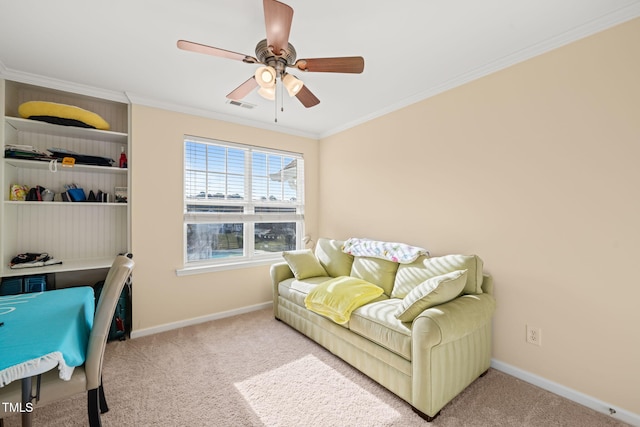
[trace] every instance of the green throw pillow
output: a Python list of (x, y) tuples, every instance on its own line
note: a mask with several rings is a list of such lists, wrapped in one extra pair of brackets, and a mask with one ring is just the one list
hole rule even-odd
[(303, 250), (287, 251), (283, 252), (283, 256), (293, 273), (296, 279), (300, 280), (312, 277), (327, 276), (327, 273), (311, 250), (309, 249), (301, 249)]
[(421, 313), (428, 308), (437, 305), (445, 303), (459, 296), (463, 290), (465, 286), (467, 278), (467, 270), (459, 270), (448, 273), (428, 279), (416, 287), (403, 298), (401, 305), (394, 316), (403, 322), (411, 322)]

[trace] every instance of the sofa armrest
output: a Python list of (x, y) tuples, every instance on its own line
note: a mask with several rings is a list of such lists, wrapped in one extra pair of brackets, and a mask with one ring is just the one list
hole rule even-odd
[[(495, 300), (491, 294), (481, 294), (479, 295), (464, 295), (444, 304), (429, 308), (416, 317), (414, 321), (412, 334), (414, 341), (429, 336), (434, 346), (457, 340), (483, 326), (492, 319), (495, 309)], [(440, 337), (438, 342), (433, 343), (434, 336)]]
[(494, 289), (493, 280), (492, 276), (486, 273), (483, 274), (483, 279), (482, 288), (483, 292), (492, 295), (494, 295)]
[(270, 268), (270, 274), (272, 282), (273, 308), (275, 318), (278, 319), (278, 301), (279, 291), (278, 289), (279, 283), (287, 279), (295, 277), (287, 262), (277, 262), (279, 263), (272, 264)]
[(412, 389), (411, 404), (420, 411), (432, 417), (490, 366), (491, 352), (491, 322), (495, 308), (495, 300), (491, 294), (483, 294), (477, 295), (464, 295), (446, 303), (432, 307), (424, 311), (414, 319), (412, 330)]
[(280, 262), (271, 265), (270, 269), (270, 273), (273, 285), (276, 286), (282, 281), (294, 277), (293, 273), (286, 262)]

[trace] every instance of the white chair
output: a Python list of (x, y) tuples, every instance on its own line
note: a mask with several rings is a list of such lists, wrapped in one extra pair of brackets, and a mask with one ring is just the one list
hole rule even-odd
[[(105, 347), (116, 306), (124, 286), (134, 266), (134, 262), (129, 258), (121, 255), (116, 257), (107, 275), (96, 309), (93, 326), (89, 339), (85, 364), (74, 369), (71, 379), (66, 381), (60, 379), (58, 369), (52, 369), (41, 376), (40, 399), (35, 406), (36, 407), (55, 401), (62, 400), (82, 392), (87, 393), (89, 427), (101, 427), (100, 414), (108, 411), (102, 383), (102, 369)], [(21, 381), (14, 381), (7, 386), (0, 388), (0, 402), (21, 403)], [(0, 404), (0, 417), (6, 415)], [(0, 427), (4, 424), (0, 418)]]

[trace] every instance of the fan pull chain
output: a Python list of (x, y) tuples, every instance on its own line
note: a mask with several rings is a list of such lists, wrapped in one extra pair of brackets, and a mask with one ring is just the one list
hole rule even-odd
[(285, 90), (284, 84), (281, 84), (282, 88), (280, 90), (280, 94), (281, 108), (281, 112), (284, 112), (284, 88)]
[(275, 92), (274, 103), (274, 118), (275, 116), (274, 122), (277, 123), (277, 115), (278, 111), (277, 104), (277, 91), (278, 87), (277, 86), (277, 81), (274, 89), (276, 93)]

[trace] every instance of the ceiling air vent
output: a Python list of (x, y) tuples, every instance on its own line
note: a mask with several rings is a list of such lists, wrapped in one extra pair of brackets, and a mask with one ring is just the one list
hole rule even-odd
[(228, 100), (227, 102), (228, 104), (243, 108), (250, 109), (252, 109), (256, 107), (256, 105), (248, 103), (235, 100)]

